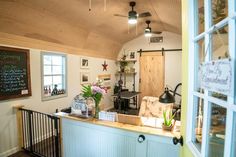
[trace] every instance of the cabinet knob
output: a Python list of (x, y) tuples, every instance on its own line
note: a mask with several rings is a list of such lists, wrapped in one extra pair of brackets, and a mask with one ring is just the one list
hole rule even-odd
[(145, 141), (145, 136), (143, 135), (139, 135), (138, 140), (139, 143), (141, 143)]
[(181, 135), (180, 138), (174, 137), (173, 138), (173, 144), (176, 145), (177, 145), (179, 142), (182, 147), (183, 145), (183, 137)]

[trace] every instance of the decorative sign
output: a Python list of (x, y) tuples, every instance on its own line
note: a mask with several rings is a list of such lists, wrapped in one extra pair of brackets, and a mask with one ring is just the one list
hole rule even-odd
[(27, 96), (31, 96), (30, 66), (29, 59), (29, 50), (13, 48), (5, 47), (0, 46), (0, 100), (2, 100), (21, 97)]
[(201, 66), (201, 75), (200, 73), (201, 79), (201, 85), (202, 87), (207, 89), (210, 91), (212, 91), (227, 95), (231, 95), (232, 91), (232, 65), (229, 59), (224, 59), (222, 60), (212, 61), (205, 63)]
[(107, 88), (108, 89), (112, 88), (111, 87), (111, 74), (106, 74), (104, 75), (98, 75), (98, 79), (102, 81), (103, 82), (103, 86)]

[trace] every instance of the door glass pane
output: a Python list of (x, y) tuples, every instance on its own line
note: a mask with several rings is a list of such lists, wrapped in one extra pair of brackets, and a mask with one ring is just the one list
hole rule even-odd
[(212, 23), (213, 25), (216, 24), (228, 16), (228, 1), (226, 0), (212, 0)]
[[(213, 60), (217, 60), (229, 58), (228, 39), (228, 25), (225, 26), (221, 28), (217, 31), (213, 32), (211, 36), (212, 42), (212, 50), (211, 59)], [(227, 96), (223, 94), (215, 92), (210, 92), (209, 96), (210, 95), (214, 97), (222, 100), (227, 101)]]
[(225, 26), (221, 28), (217, 31), (214, 31), (211, 36), (212, 42), (212, 60), (217, 60), (227, 58), (229, 58), (228, 39), (228, 25)]
[(211, 112), (210, 125), (210, 129), (207, 136), (208, 140), (209, 147), (208, 150), (208, 157), (223, 157), (224, 155), (224, 148), (225, 136), (226, 118), (226, 109), (218, 105), (214, 104), (212, 104)]
[(236, 136), (235, 132), (236, 128), (236, 113), (234, 113), (233, 124), (233, 128), (234, 132), (232, 133), (233, 137), (232, 142), (231, 155), (231, 156), (235, 157), (236, 155)]
[(193, 142), (199, 150), (200, 151), (201, 151), (202, 139), (202, 133), (203, 117), (203, 110), (204, 106), (203, 108), (204, 103), (203, 99), (202, 99), (198, 97), (194, 97), (194, 109), (195, 107), (194, 116), (194, 120), (195, 120), (194, 124), (195, 124), (193, 129), (194, 133), (193, 134), (195, 135), (192, 140)]
[(202, 33), (204, 30), (204, 0), (197, 0), (194, 2), (198, 4), (196, 4), (198, 7), (198, 13), (195, 15), (198, 15), (198, 23), (197, 21), (198, 25), (198, 34)]
[(195, 91), (202, 93), (204, 93), (204, 91), (201, 87), (200, 76), (201, 78), (200, 73), (200, 67), (203, 62), (204, 62), (205, 56), (205, 50), (204, 39), (205, 38), (201, 39), (197, 42), (196, 46), (198, 51), (196, 52), (198, 53), (195, 58), (196, 63), (195, 68), (195, 82), (194, 86), (196, 87), (194, 87)]

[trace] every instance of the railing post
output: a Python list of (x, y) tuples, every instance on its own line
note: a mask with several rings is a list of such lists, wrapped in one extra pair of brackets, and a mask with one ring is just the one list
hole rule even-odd
[(18, 130), (18, 144), (19, 148), (23, 148), (23, 125), (22, 127), (23, 123), (22, 125), (23, 121), (22, 117), (22, 113), (21, 109), (25, 106), (23, 105), (16, 105), (14, 106), (13, 107), (13, 108), (16, 112), (17, 130)]
[(28, 120), (29, 124), (28, 122), (29, 126), (29, 130), (30, 144), (30, 152), (33, 152), (33, 143), (32, 130), (32, 118), (31, 114), (32, 116), (32, 111), (29, 110), (27, 111), (28, 115)]
[(55, 145), (56, 157), (59, 157), (59, 135), (58, 130), (59, 132), (58, 124), (58, 120), (60, 120), (56, 117), (52, 118), (54, 119), (54, 123), (55, 127), (54, 125), (55, 129)]

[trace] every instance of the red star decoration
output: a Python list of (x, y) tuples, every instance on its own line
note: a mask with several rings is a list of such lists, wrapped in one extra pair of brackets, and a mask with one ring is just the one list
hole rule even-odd
[(103, 64), (102, 63), (103, 69), (103, 71), (107, 71), (108, 63), (107, 65), (105, 60)]

